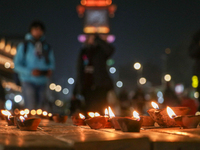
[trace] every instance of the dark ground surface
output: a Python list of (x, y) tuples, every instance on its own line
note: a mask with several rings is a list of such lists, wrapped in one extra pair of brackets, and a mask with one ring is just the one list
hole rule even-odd
[(32, 150), (39, 149), (46, 150), (44, 149), (53, 150), (70, 150), (79, 149), (83, 150), (87, 149), (98, 150), (107, 150), (105, 149), (114, 150), (130, 150), (128, 149), (137, 150), (200, 150), (200, 128), (192, 129), (166, 128), (142, 128), (140, 133), (127, 133), (119, 131), (115, 131), (114, 129), (105, 129), (95, 130), (91, 129), (87, 126), (80, 126), (82, 127), (73, 126), (70, 119), (64, 124), (55, 123), (44, 118), (41, 122), (37, 131), (21, 131), (14, 126), (7, 126), (7, 124), (4, 120), (0, 120), (0, 150)]

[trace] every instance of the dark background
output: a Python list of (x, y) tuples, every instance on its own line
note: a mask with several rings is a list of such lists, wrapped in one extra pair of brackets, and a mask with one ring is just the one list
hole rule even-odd
[[(135, 76), (132, 66), (135, 61), (139, 61), (144, 65), (143, 74), (153, 85), (159, 85), (163, 74), (168, 73), (172, 74), (172, 78), (175, 83), (182, 82), (188, 86), (190, 82), (192, 63), (187, 54), (187, 48), (191, 40), (191, 36), (200, 28), (200, 0), (113, 0), (113, 4), (117, 4), (118, 8), (114, 18), (110, 20), (111, 22), (111, 33), (116, 36), (116, 40), (114, 44), (116, 48), (116, 52), (114, 56), (115, 62), (115, 66), (118, 70), (118, 79), (122, 80), (126, 80), (124, 86), (132, 89), (130, 82), (127, 82), (133, 80)], [(27, 32), (30, 22), (34, 19), (40, 19), (46, 24), (47, 30), (46, 34), (47, 40), (52, 46), (55, 52), (56, 60), (56, 69), (54, 75), (54, 80), (56, 84), (60, 84), (67, 87), (67, 80), (70, 76), (75, 78), (75, 69), (77, 56), (81, 46), (77, 39), (77, 36), (82, 33), (83, 20), (77, 17), (76, 6), (80, 4), (80, 0), (0, 0), (0, 35), (23, 35)], [(172, 52), (168, 56), (164, 53), (166, 48), (170, 48)]]

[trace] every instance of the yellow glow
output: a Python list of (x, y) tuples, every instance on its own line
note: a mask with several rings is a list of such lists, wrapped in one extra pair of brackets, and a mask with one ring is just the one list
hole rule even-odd
[(7, 69), (11, 67), (11, 64), (8, 62), (7, 61), (4, 65), (5, 68)]
[(167, 112), (170, 118), (173, 119), (176, 115), (173, 110), (169, 107), (167, 105)]
[(136, 64), (135, 62), (133, 66), (135, 70), (139, 70), (141, 68), (141, 64), (138, 62), (136, 62)]
[(139, 79), (139, 83), (142, 85), (144, 85), (146, 82), (146, 78), (143, 77)]
[(97, 27), (89, 26), (87, 27), (86, 27), (83, 29), (84, 33), (109, 33), (110, 31), (111, 30), (107, 27)]
[(3, 50), (5, 46), (5, 40), (3, 39), (1, 39), (0, 45), (0, 49)]
[(25, 118), (22, 116), (19, 117), (19, 118), (21, 122), (24, 122)]
[(94, 113), (95, 117), (97, 117), (101, 115), (97, 112)]
[(164, 77), (164, 80), (168, 82), (171, 81), (171, 75), (170, 74), (166, 74)]
[(197, 100), (199, 97), (199, 92), (195, 92), (194, 95), (194, 96)]
[(25, 114), (29, 114), (30, 113), (29, 109), (26, 109), (24, 110)]
[(36, 115), (36, 110), (32, 109), (34, 110), (31, 110), (31, 115)]
[(52, 113), (50, 113), (49, 112), (48, 117), (52, 117)]
[(94, 112), (88, 112), (88, 114), (92, 119), (95, 115)]
[(63, 102), (60, 100), (56, 100), (55, 103), (56, 106), (62, 107), (63, 106)]
[(83, 114), (79, 113), (79, 117), (82, 119), (85, 119), (85, 116)]
[(8, 43), (5, 47), (5, 52), (9, 53), (11, 49), (11, 45), (9, 44)]
[(1, 113), (6, 116), (8, 116), (8, 119), (11, 115), (11, 113), (7, 110), (1, 110)]
[(109, 115), (107, 107), (105, 110), (105, 117), (108, 117)]
[(197, 88), (198, 86), (199, 80), (198, 82), (198, 77), (197, 76), (193, 76), (192, 79), (192, 86), (193, 88)]
[(51, 83), (49, 86), (50, 90), (55, 90), (56, 86), (56, 84), (55, 83)]
[(63, 88), (59, 85), (58, 84), (55, 88), (56, 93), (57, 92), (60, 92), (62, 89)]
[(115, 117), (115, 115), (112, 110), (110, 106), (108, 107), (109, 117), (111, 118)]
[(81, 0), (81, 5), (89, 7), (93, 6), (98, 7), (108, 6), (112, 4), (112, 0)]
[(43, 111), (42, 115), (43, 113), (43, 116), (47, 116), (48, 115), (47, 111)]
[(159, 107), (157, 103), (153, 102), (151, 102), (152, 107), (155, 109), (159, 109)]
[(14, 56), (14, 54), (15, 56), (17, 52), (16, 47), (13, 47), (10, 52), (10, 54)]
[(20, 113), (20, 115), (23, 115), (21, 116), (25, 115), (25, 111), (21, 110)]
[(39, 109), (36, 111), (37, 115), (41, 115), (42, 114), (42, 110), (40, 109)]
[(134, 111), (133, 112), (133, 118), (137, 120), (140, 120), (140, 117), (138, 112)]

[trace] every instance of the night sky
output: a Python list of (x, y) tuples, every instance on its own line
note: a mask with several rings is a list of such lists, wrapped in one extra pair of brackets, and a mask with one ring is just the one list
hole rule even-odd
[[(115, 67), (121, 66), (139, 61), (143, 63), (149, 61), (160, 66), (162, 63), (161, 57), (165, 52), (165, 48), (173, 48), (183, 43), (190, 43), (192, 34), (200, 28), (200, 0), (112, 0), (118, 7), (115, 17), (111, 21), (111, 33), (116, 36), (116, 40), (114, 44), (116, 48), (116, 54), (113, 56), (116, 61)], [(34, 19), (40, 19), (46, 24), (47, 30), (46, 34), (47, 40), (52, 46), (55, 52), (56, 60), (56, 70), (54, 75), (54, 79), (57, 84), (66, 84), (69, 77), (75, 77), (75, 69), (77, 56), (80, 49), (81, 45), (77, 40), (77, 36), (82, 33), (82, 20), (77, 16), (76, 7), (80, 2), (80, 0), (4, 0), (0, 0), (0, 35), (23, 35), (27, 32), (30, 22)]]

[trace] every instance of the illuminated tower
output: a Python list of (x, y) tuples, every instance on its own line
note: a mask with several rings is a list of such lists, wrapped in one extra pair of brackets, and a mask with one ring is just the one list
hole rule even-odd
[(100, 34), (104, 34), (108, 35), (110, 31), (109, 18), (109, 17), (112, 18), (114, 17), (115, 10), (116, 12), (117, 6), (113, 4), (112, 5), (112, 0), (81, 0), (81, 5), (78, 5), (77, 7), (77, 11), (80, 18), (84, 18), (83, 32), (86, 34), (92, 34), (96, 33)]

